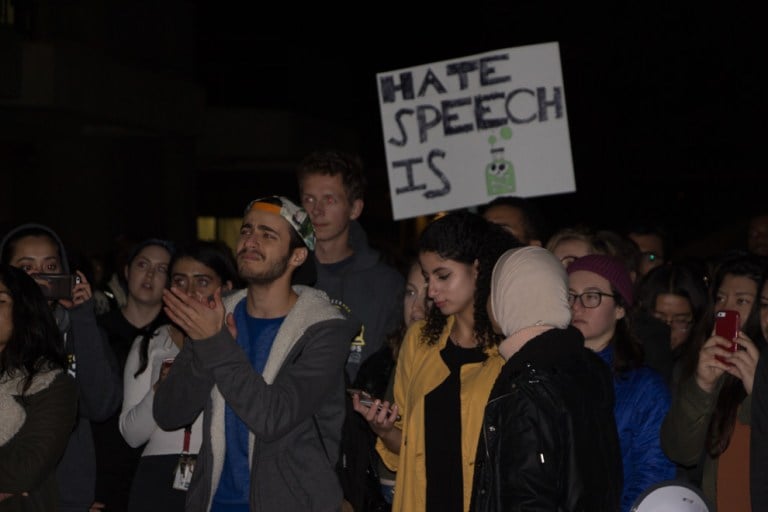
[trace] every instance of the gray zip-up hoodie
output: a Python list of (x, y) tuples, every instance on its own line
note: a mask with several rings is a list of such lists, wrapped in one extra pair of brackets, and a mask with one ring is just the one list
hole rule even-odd
[[(226, 450), (225, 402), (235, 411), (249, 429), (250, 475), (250, 511), (310, 512), (334, 512), (340, 509), (343, 496), (334, 468), (338, 457), (345, 411), (345, 398), (343, 368), (350, 340), (360, 328), (330, 304), (325, 293), (309, 287), (296, 285), (292, 288), (300, 297), (286, 317), (275, 338), (263, 374), (255, 372), (248, 357), (226, 329), (207, 339), (186, 342), (177, 356), (169, 374), (157, 391), (153, 405), (154, 418), (162, 429), (171, 430), (190, 424), (204, 409), (202, 445), (187, 497), (186, 508), (187, 512), (205, 512), (209, 510), (220, 481)], [(227, 297), (224, 302), (227, 310), (231, 312), (241, 300), (246, 300), (246, 291), (242, 290)]]
[[(122, 377), (119, 372), (115, 356), (109, 346), (105, 335), (97, 326), (93, 300), (89, 300), (68, 310), (56, 303), (53, 312), (61, 333), (68, 364), (68, 372), (75, 380), (78, 393), (78, 417), (64, 454), (57, 468), (57, 478), (59, 489), (59, 511), (86, 511), (93, 502), (96, 471), (94, 447), (89, 420), (104, 421), (119, 408), (122, 398)], [(63, 272), (70, 273), (65, 248), (57, 234), (47, 226), (31, 223), (19, 226), (8, 233), (0, 243), (0, 253), (4, 263), (10, 263), (10, 254), (5, 254), (7, 244), (28, 232), (45, 234), (57, 243)]]

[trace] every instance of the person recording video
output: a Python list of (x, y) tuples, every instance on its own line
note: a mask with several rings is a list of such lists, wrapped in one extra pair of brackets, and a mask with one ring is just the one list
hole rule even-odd
[[(97, 326), (91, 287), (82, 271), (71, 272), (63, 243), (54, 231), (40, 224), (24, 224), (10, 231), (0, 243), (0, 261), (23, 270), (37, 281), (47, 298), (61, 336), (61, 341), (67, 364), (67, 373), (74, 378), (78, 392), (78, 416), (63, 456), (57, 467), (57, 479), (59, 487), (59, 511), (88, 510), (93, 501), (96, 472), (93, 442), (90, 421), (103, 421), (116, 411), (122, 399), (122, 383), (115, 358), (103, 334)], [(56, 275), (66, 276), (63, 281), (70, 279), (70, 293), (62, 292), (61, 284)]]

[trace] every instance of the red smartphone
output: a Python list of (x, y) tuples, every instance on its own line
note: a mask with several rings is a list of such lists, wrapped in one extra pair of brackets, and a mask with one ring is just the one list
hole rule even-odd
[[(738, 312), (733, 310), (722, 310), (716, 312), (715, 334), (731, 341), (730, 346), (724, 348), (732, 352), (736, 352), (739, 348), (739, 344), (735, 341), (738, 335), (740, 324), (740, 316)], [(730, 364), (720, 357), (716, 356), (719, 361), (725, 364)]]

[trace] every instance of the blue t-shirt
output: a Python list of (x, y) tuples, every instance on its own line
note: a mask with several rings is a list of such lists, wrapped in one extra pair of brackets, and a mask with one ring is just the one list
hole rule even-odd
[[(227, 403), (225, 410), (225, 429), (226, 451), (221, 477), (213, 499), (211, 512), (249, 512), (250, 475), (248, 445), (249, 429)], [(266, 319), (250, 317), (246, 311), (246, 298), (235, 307), (234, 316), (238, 332), (237, 342), (248, 357), (254, 370), (260, 374), (263, 373), (272, 345), (285, 317)]]

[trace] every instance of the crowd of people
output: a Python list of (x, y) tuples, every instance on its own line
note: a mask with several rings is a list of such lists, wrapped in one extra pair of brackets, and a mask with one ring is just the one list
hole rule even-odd
[[(358, 157), (329, 150), (308, 155), (297, 168), (299, 199), (265, 195), (246, 204), (235, 251), (219, 241), (145, 239), (128, 250), (117, 278), (98, 288), (81, 269), (71, 268), (65, 245), (50, 227), (29, 223), (10, 230), (0, 242), (0, 511), (375, 511), (630, 511), (652, 488), (676, 482), (695, 490), (714, 512), (768, 511), (768, 365), (764, 351), (768, 334), (768, 216), (754, 216), (744, 246), (706, 260), (676, 259), (663, 230), (637, 225), (621, 233), (571, 225), (548, 235), (542, 214), (526, 199), (502, 196), (475, 211), (455, 211), (435, 218), (423, 229), (401, 269), (370, 245), (360, 224), (366, 181)], [(732, 319), (733, 335), (723, 334), (721, 317)]]

